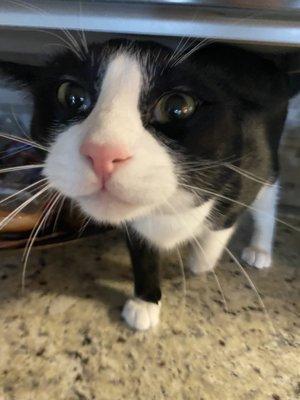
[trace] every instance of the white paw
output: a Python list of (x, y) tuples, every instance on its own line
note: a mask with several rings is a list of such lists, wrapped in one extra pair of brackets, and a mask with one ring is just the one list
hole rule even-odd
[(214, 263), (209, 264), (208, 261), (200, 257), (198, 256), (200, 255), (191, 255), (187, 263), (187, 267), (193, 274), (198, 275), (211, 271), (214, 267)]
[(266, 268), (270, 268), (272, 259), (270, 253), (258, 247), (252, 246), (245, 248), (242, 253), (242, 258), (248, 265), (253, 266), (260, 269)]
[(130, 299), (125, 303), (122, 313), (122, 316), (130, 327), (139, 330), (146, 330), (151, 328), (157, 325), (159, 321), (160, 307), (161, 306), (160, 302), (157, 304), (145, 301), (138, 298)]

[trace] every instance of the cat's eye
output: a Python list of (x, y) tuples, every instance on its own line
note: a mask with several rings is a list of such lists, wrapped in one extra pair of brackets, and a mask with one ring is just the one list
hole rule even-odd
[(91, 100), (90, 95), (87, 90), (78, 84), (71, 81), (67, 81), (62, 83), (59, 87), (57, 92), (57, 96), (58, 100), (63, 107), (73, 112), (81, 112), (87, 110), (91, 105)]
[(191, 96), (181, 92), (173, 92), (165, 95), (160, 98), (156, 105), (154, 109), (154, 117), (156, 121), (161, 123), (165, 123), (178, 120), (182, 120), (187, 118), (191, 116), (195, 111), (197, 104), (196, 100)]

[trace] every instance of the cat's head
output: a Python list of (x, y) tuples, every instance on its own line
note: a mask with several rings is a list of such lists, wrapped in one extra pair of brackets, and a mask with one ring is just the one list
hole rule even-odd
[[(269, 88), (264, 91), (259, 88), (267, 72), (278, 80), (282, 77), (266, 63), (246, 53), (246, 60), (236, 62), (239, 50), (209, 47), (180, 60), (173, 51), (157, 44), (146, 42), (110, 41), (103, 44), (91, 45), (88, 52), (79, 55), (68, 52), (55, 56), (42, 67), (21, 66), (10, 63), (2, 63), (2, 70), (10, 77), (26, 86), (33, 95), (34, 107), (31, 129), (32, 138), (47, 147), (43, 173), (53, 188), (77, 202), (84, 212), (99, 221), (117, 224), (160, 210), (172, 213), (189, 208), (202, 200), (194, 189), (202, 186), (218, 190), (230, 174), (213, 168), (205, 177), (199, 176), (199, 166), (208, 162), (240, 157), (244, 150), (245, 140), (242, 127), (245, 116), (272, 106), (268, 102), (273, 89), (271, 83), (263, 82)], [(255, 70), (249, 66), (249, 61), (258, 63)]]

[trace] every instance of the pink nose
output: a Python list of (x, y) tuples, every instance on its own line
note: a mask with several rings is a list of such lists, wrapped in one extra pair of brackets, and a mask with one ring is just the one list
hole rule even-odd
[(123, 165), (125, 161), (129, 160), (131, 156), (128, 151), (124, 147), (105, 144), (106, 145), (100, 145), (90, 141), (90, 142), (84, 142), (80, 149), (81, 154), (87, 157), (92, 163), (94, 171), (99, 178), (101, 179), (103, 184), (107, 181), (114, 172)]

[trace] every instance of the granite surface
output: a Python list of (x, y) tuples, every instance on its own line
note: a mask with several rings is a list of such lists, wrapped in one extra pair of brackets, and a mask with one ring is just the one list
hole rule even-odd
[(225, 256), (216, 271), (226, 299), (227, 311), (213, 273), (195, 278), (186, 273), (184, 280), (176, 257), (167, 256), (163, 265), (163, 305), (160, 326), (153, 331), (143, 333), (131, 331), (121, 320), (120, 312), (125, 299), (132, 294), (131, 275), (128, 256), (121, 235), (114, 232), (48, 250), (36, 250), (32, 253), (27, 271), (25, 294), (21, 293), (21, 252), (0, 252), (0, 400), (158, 400), (162, 399), (183, 400), (293, 400), (300, 398), (300, 334), (299, 323), (300, 277), (299, 234), (281, 225), (278, 230), (275, 246), (274, 266), (266, 272), (245, 268), (257, 287), (267, 311), (263, 311), (255, 293), (239, 266)]

